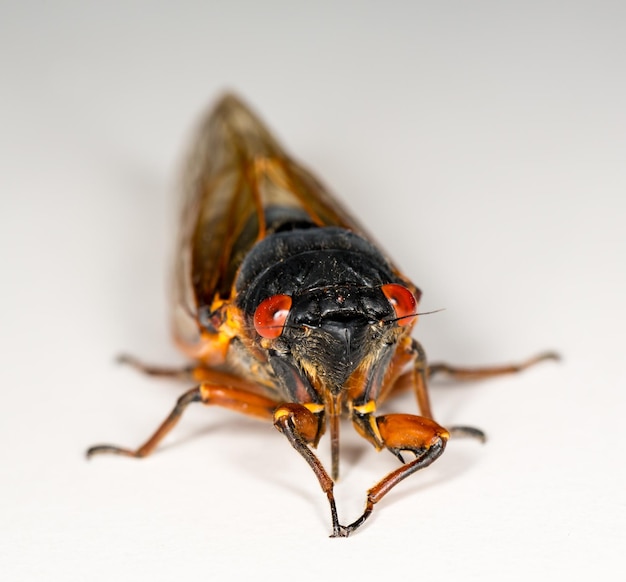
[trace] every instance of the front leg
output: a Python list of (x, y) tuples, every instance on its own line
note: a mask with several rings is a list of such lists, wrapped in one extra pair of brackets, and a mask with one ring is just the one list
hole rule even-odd
[(334, 482), (317, 457), (308, 445), (316, 445), (321, 433), (321, 418), (304, 405), (295, 403), (288, 403), (280, 406), (274, 411), (274, 425), (281, 433), (285, 435), (294, 448), (307, 462), (316, 476), (322, 489), (326, 495), (330, 506), (332, 525), (332, 532), (331, 537), (346, 537), (350, 532), (343, 526), (339, 524), (334, 493)]
[[(345, 535), (349, 535), (362, 525), (372, 512), (375, 504), (379, 502), (390, 490), (407, 477), (433, 463), (443, 452), (450, 436), (448, 431), (430, 419), (414, 415), (402, 414), (391, 414), (376, 417), (369, 415), (361, 415), (359, 419), (354, 421), (362, 427), (367, 425), (375, 435), (376, 444), (378, 448), (386, 448), (404, 464), (399, 468), (390, 473), (368, 490), (365, 509), (362, 515), (356, 520), (345, 528)], [(405, 463), (402, 454), (408, 452), (414, 455), (416, 459)]]

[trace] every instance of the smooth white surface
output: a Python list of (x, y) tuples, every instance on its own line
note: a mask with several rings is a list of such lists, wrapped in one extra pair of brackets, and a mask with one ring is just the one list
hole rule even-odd
[[(3, 580), (209, 580), (266, 578), (297, 580), (477, 580), (623, 578), (626, 518), (624, 323), (626, 180), (626, 9), (623, 2), (318, 2), (314, 4), (269, 2), (0, 2), (0, 299), (2, 418), (0, 422), (0, 570)], [(416, 333), (433, 359), (465, 364), (505, 363), (553, 347), (565, 356), (562, 365), (544, 364), (520, 376), (465, 386), (445, 385), (432, 392), (440, 422), (474, 424), (489, 432), (488, 445), (453, 441), (441, 461), (393, 490), (359, 534), (347, 540), (329, 539), (329, 511), (310, 470), (273, 428), (220, 410), (191, 409), (159, 453), (142, 462), (112, 457), (84, 461), (84, 449), (100, 441), (136, 446), (157, 426), (186, 385), (152, 380), (113, 364), (120, 350), (163, 365), (183, 362), (168, 340), (166, 288), (177, 167), (188, 136), (202, 110), (226, 87), (237, 91), (256, 108), (293, 154), (309, 166), (351, 207), (424, 292), (422, 310), (447, 309), (421, 319)], [(344, 427), (342, 478), (336, 493), (343, 523), (360, 513), (367, 487), (396, 464), (390, 455), (376, 453)], [(416, 410), (408, 397), (393, 408)], [(328, 442), (322, 441), (319, 454), (328, 461)]]

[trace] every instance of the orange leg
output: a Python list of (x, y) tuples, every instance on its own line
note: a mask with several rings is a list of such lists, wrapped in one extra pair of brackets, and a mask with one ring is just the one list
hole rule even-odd
[(412, 453), (416, 458), (412, 461), (408, 462), (390, 473), (368, 490), (365, 509), (362, 515), (351, 524), (342, 528), (342, 535), (348, 536), (364, 523), (374, 509), (374, 505), (380, 501), (390, 490), (407, 477), (433, 463), (443, 452), (450, 435), (448, 431), (432, 420), (424, 417), (404, 414), (392, 414), (375, 417), (367, 413), (354, 420), (362, 427), (367, 424), (372, 427), (374, 433), (370, 438), (378, 448), (386, 448), (405, 463), (401, 453), (406, 452)]
[[(341, 528), (341, 535), (349, 535), (364, 523), (380, 500), (401, 481), (417, 471), (428, 466), (442, 454), (450, 436), (469, 436), (485, 441), (484, 432), (472, 427), (452, 427), (446, 430), (434, 421), (428, 392), (428, 380), (437, 373), (446, 373), (455, 378), (464, 379), (478, 379), (519, 372), (535, 364), (545, 360), (559, 360), (558, 355), (551, 352), (546, 352), (515, 365), (480, 368), (459, 368), (443, 364), (428, 366), (424, 350), (418, 342), (413, 341), (412, 346), (414, 361), (412, 369), (400, 376), (388, 393), (389, 397), (412, 385), (421, 415), (393, 414), (375, 417), (374, 414), (376, 403), (372, 401), (353, 407), (352, 414), (353, 423), (358, 432), (367, 439), (378, 449), (386, 448), (402, 462), (402, 466), (389, 474), (368, 490), (365, 510), (361, 516), (351, 524)], [(406, 464), (402, 454), (406, 452), (412, 453), (416, 458)]]
[(175, 378), (188, 380), (193, 378), (193, 373), (195, 369), (195, 366), (186, 366), (178, 368), (172, 368), (149, 365), (145, 364), (133, 356), (126, 354), (122, 354), (117, 357), (117, 362), (122, 364), (129, 365), (140, 372), (151, 376)]
[[(560, 360), (558, 354), (551, 352), (545, 352), (524, 361), (518, 364), (472, 368), (457, 367), (442, 363), (428, 365), (425, 353), (420, 344), (414, 340), (412, 346), (415, 352), (415, 359), (413, 368), (398, 378), (390, 394), (391, 395), (401, 392), (409, 386), (413, 387), (421, 416), (432, 419), (433, 415), (430, 402), (428, 387), (428, 381), (437, 374), (446, 374), (455, 379), (462, 380), (479, 380), (509, 374), (518, 373), (538, 363), (548, 360)], [(469, 437), (474, 438), (482, 442), (486, 442), (486, 435), (479, 429), (469, 426), (458, 426), (448, 428), (452, 437)]]
[(236, 387), (254, 392), (258, 392), (258, 387), (254, 384), (234, 375), (216, 370), (199, 364), (180, 367), (176, 368), (170, 367), (164, 367), (145, 364), (133, 356), (123, 354), (118, 357), (118, 362), (129, 365), (139, 372), (152, 376), (188, 380), (192, 380), (198, 382), (210, 382), (227, 386)]
[(436, 363), (427, 367), (427, 377), (430, 378), (437, 374), (447, 374), (455, 379), (464, 380), (478, 380), (502, 375), (518, 373), (534, 365), (543, 361), (550, 360), (559, 361), (561, 356), (554, 352), (543, 352), (520, 363), (516, 364), (473, 368), (468, 368), (452, 366), (444, 363)]
[[(412, 386), (415, 394), (421, 416), (432, 420), (434, 418), (431, 406), (428, 385), (428, 381), (431, 375), (430, 371), (431, 367), (428, 366), (425, 352), (422, 347), (417, 341), (413, 340), (412, 345), (415, 354), (415, 358), (413, 366), (408, 372), (398, 378), (392, 392), (401, 391), (408, 383)], [(486, 442), (486, 436), (483, 431), (477, 428), (468, 426), (455, 426), (448, 429), (450, 436), (457, 437), (469, 437), (474, 438), (482, 442)]]
[(139, 458), (150, 455), (167, 434), (174, 428), (187, 406), (193, 402), (201, 402), (208, 405), (217, 405), (263, 419), (271, 419), (277, 403), (272, 399), (241, 389), (206, 383), (202, 384), (184, 393), (178, 400), (175, 407), (155, 432), (145, 443), (135, 450), (109, 445), (99, 445), (89, 448), (86, 454), (88, 458), (98, 454), (115, 454)]
[(87, 458), (100, 454), (113, 454), (141, 458), (152, 454), (161, 441), (176, 425), (187, 406), (193, 402), (201, 402), (208, 405), (218, 405), (242, 413), (266, 420), (273, 419), (275, 427), (282, 433), (310, 465), (329, 501), (333, 528), (333, 537), (346, 536), (345, 529), (339, 524), (333, 491), (334, 483), (319, 460), (309, 447), (317, 445), (323, 429), (323, 409), (313, 412), (304, 405), (293, 403), (286, 403), (279, 405), (272, 399), (246, 390), (209, 383), (203, 383), (185, 393), (178, 399), (175, 407), (149, 439), (137, 449), (129, 449), (111, 445), (97, 445), (87, 450)]

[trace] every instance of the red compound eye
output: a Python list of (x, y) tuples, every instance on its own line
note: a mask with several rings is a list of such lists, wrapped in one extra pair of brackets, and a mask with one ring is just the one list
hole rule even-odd
[(398, 325), (403, 326), (411, 324), (417, 318), (417, 300), (412, 292), (407, 288), (398, 284), (386, 284), (381, 287), (381, 289), (395, 310)]
[(292, 301), (291, 297), (287, 295), (274, 295), (261, 302), (257, 308), (254, 315), (254, 326), (258, 334), (265, 338), (274, 339), (280, 336), (291, 307)]

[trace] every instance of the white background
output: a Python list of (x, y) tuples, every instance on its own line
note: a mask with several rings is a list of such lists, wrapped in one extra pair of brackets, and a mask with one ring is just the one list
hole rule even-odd
[[(261, 2), (12, 2), (0, 1), (0, 401), (0, 571), (4, 580), (242, 580), (257, 576), (318, 581), (349, 579), (444, 580), (625, 578), (626, 526), (624, 303), (626, 292), (626, 5), (620, 1)], [(366, 526), (349, 540), (331, 539), (327, 504), (309, 468), (271, 426), (219, 410), (194, 408), (155, 456), (142, 461), (111, 457), (85, 461), (84, 449), (100, 441), (135, 446), (151, 433), (187, 385), (148, 379), (113, 363), (123, 350), (155, 363), (179, 365), (183, 361), (169, 341), (166, 292), (177, 170), (188, 136), (203, 109), (227, 87), (249, 100), (294, 155), (313, 169), (362, 220), (424, 292), (422, 310), (447, 309), (421, 319), (416, 332), (432, 359), (462, 364), (506, 363), (552, 347), (564, 355), (562, 364), (545, 363), (520, 376), (461, 386), (445, 384), (432, 391), (439, 422), (474, 424), (489, 432), (488, 444), (452, 441), (441, 461), (397, 487), (382, 503)], [(343, 465), (337, 497), (342, 523), (360, 515), (367, 488), (396, 465), (391, 454), (376, 454), (345, 425), (342, 436)], [(415, 411), (408, 397), (394, 409)], [(319, 455), (328, 461), (328, 442), (323, 440)]]

